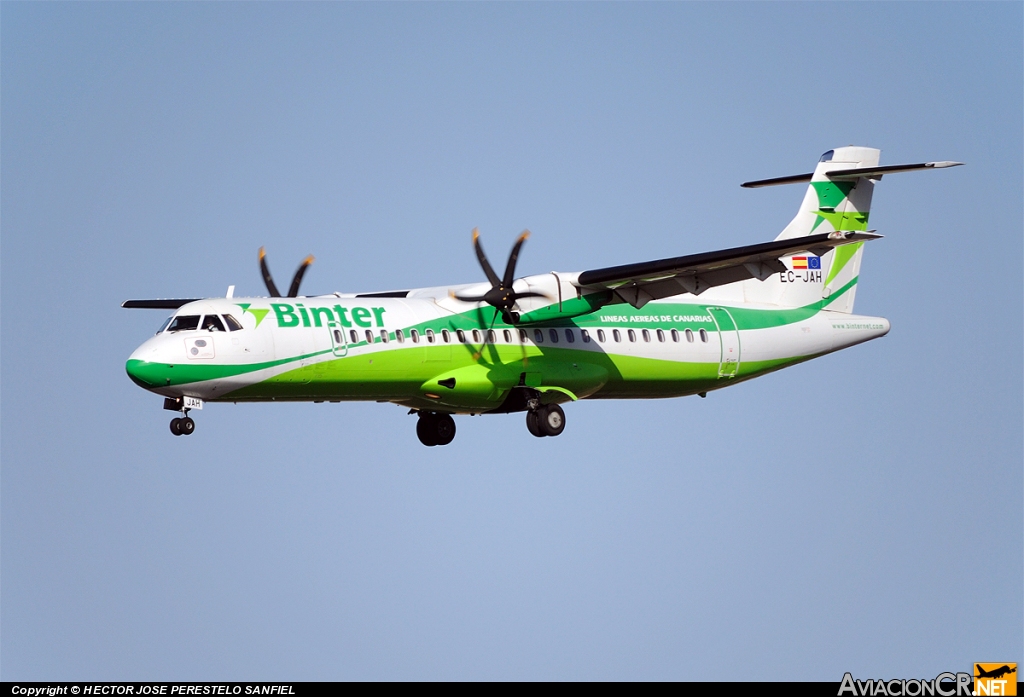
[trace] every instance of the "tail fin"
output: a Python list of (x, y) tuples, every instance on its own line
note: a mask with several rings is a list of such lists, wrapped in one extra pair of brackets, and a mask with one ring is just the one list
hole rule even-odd
[[(860, 176), (843, 177), (841, 171), (877, 170), (880, 150), (872, 148), (851, 146), (830, 150), (822, 155), (813, 173), (746, 183), (745, 187), (750, 188), (788, 183), (809, 182), (804, 198), (796, 215), (776, 239), (790, 239), (842, 230), (863, 231), (867, 229), (871, 201), (876, 177)], [(802, 307), (827, 298), (829, 310), (852, 312), (863, 250), (863, 241), (834, 248), (820, 257), (809, 252), (782, 260), (790, 270), (779, 274), (759, 287), (750, 287), (751, 294), (773, 303), (790, 307)]]
[[(879, 165), (880, 149), (850, 146), (831, 150), (822, 155), (816, 167), (801, 206), (793, 220), (776, 239), (787, 239), (818, 233), (844, 230), (867, 231), (875, 179), (863, 176), (849, 179), (836, 179), (836, 172), (848, 170), (875, 168)], [(820, 299), (828, 299), (828, 310), (852, 313), (863, 252), (863, 241), (834, 248), (816, 262), (820, 268), (821, 282), (804, 283), (799, 293), (795, 284), (790, 284), (788, 296), (798, 295), (803, 297), (793, 298), (801, 306)]]
[[(830, 150), (823, 154), (813, 173), (744, 183), (743, 187), (752, 188), (782, 184), (809, 182), (803, 201), (795, 217), (776, 239), (781, 240), (837, 231), (867, 231), (874, 185), (885, 174), (956, 166), (963, 163), (946, 161), (902, 165), (878, 166), (880, 149), (850, 146)], [(800, 307), (824, 300), (829, 310), (852, 313), (863, 251), (863, 241), (836, 247), (819, 257), (810, 252), (782, 260), (789, 271), (776, 274), (759, 286), (748, 281), (747, 300), (765, 301), (790, 307)]]

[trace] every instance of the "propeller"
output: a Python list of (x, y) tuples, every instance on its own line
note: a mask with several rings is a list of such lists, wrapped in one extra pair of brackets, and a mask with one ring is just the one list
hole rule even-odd
[[(263, 278), (271, 297), (283, 297), (276, 286), (270, 273), (266, 260), (266, 253), (262, 246), (259, 251), (259, 263)], [(314, 262), (314, 257), (311, 254), (304, 259), (295, 273), (288, 293), (286, 297), (292, 298), (297, 297), (301, 282), (307, 269)]]
[(528, 230), (524, 230), (517, 239), (509, 256), (503, 277), (499, 278), (491, 266), (480, 244), (478, 228), (472, 230), (474, 250), (484, 272), (492, 286), (485, 294), (478, 296), (466, 296), (453, 293), (453, 297), (464, 302), (485, 302), (497, 309), (507, 324), (517, 324), (520, 315), (512, 310), (518, 299), (530, 297), (548, 297), (543, 294), (531, 291), (517, 292), (513, 289), (516, 262), (522, 246), (530, 234)]

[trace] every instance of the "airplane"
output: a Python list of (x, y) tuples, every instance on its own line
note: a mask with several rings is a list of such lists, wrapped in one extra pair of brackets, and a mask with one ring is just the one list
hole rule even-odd
[(958, 166), (948, 161), (879, 167), (879, 149), (849, 146), (826, 151), (811, 173), (747, 182), (745, 188), (804, 183), (808, 186), (797, 214), (773, 241), (666, 259), (587, 270), (515, 277), (518, 256), (529, 234), (525, 230), (516, 240), (501, 277), (492, 268), (474, 228), (473, 247), (487, 282), (392, 291), (299, 296), (300, 285), (313, 257), (307, 257), (296, 271), (286, 296), (276, 288), (262, 247), (258, 259), (269, 297), (234, 298), (232, 285), (224, 298), (127, 300), (122, 307), (176, 310), (155, 333), (129, 356), (125, 371), (138, 386), (164, 397), (164, 408), (181, 414), (169, 423), (173, 435), (190, 435), (196, 427), (189, 413), (209, 402), (315, 402), (370, 401), (394, 403), (417, 415), (416, 434), (426, 447), (451, 444), (457, 430), (452, 416), (525, 412), (528, 431), (536, 437), (559, 436), (567, 423), (562, 405), (583, 399), (633, 399), (699, 396), (885, 335), (891, 329), (888, 319), (853, 314), (864, 243), (883, 237), (867, 227), (873, 190), (884, 175)]
[(1002, 665), (1001, 667), (988, 671), (981, 668), (980, 664), (976, 664), (977, 673), (976, 678), (991, 678), (996, 679), (1001, 678), (1005, 675), (1016, 672), (1016, 668), (1015, 666), (1011, 668), (1009, 665)]

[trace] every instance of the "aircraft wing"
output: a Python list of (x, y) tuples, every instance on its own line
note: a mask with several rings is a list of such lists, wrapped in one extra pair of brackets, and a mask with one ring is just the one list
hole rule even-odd
[(807, 252), (821, 256), (837, 246), (883, 237), (872, 231), (840, 231), (807, 236), (672, 258), (585, 271), (578, 276), (577, 285), (583, 290), (612, 290), (621, 300), (639, 309), (649, 301), (686, 293), (698, 295), (709, 288), (752, 278), (764, 280), (774, 274), (788, 269), (779, 258), (803, 252)]
[(121, 307), (126, 308), (156, 309), (177, 309), (186, 304), (200, 300), (200, 298), (194, 298), (190, 299), (157, 299), (135, 300), (127, 300), (122, 303)]

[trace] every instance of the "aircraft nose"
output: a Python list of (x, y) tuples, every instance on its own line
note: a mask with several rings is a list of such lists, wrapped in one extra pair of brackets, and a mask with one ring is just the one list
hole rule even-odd
[(144, 389), (151, 389), (168, 385), (168, 363), (163, 358), (160, 342), (151, 339), (135, 350), (128, 359), (125, 366), (126, 372), (132, 381)]
[(151, 389), (166, 384), (166, 377), (164, 374), (166, 366), (158, 363), (154, 363), (138, 359), (130, 358), (126, 363), (126, 371), (131, 380), (144, 389)]

